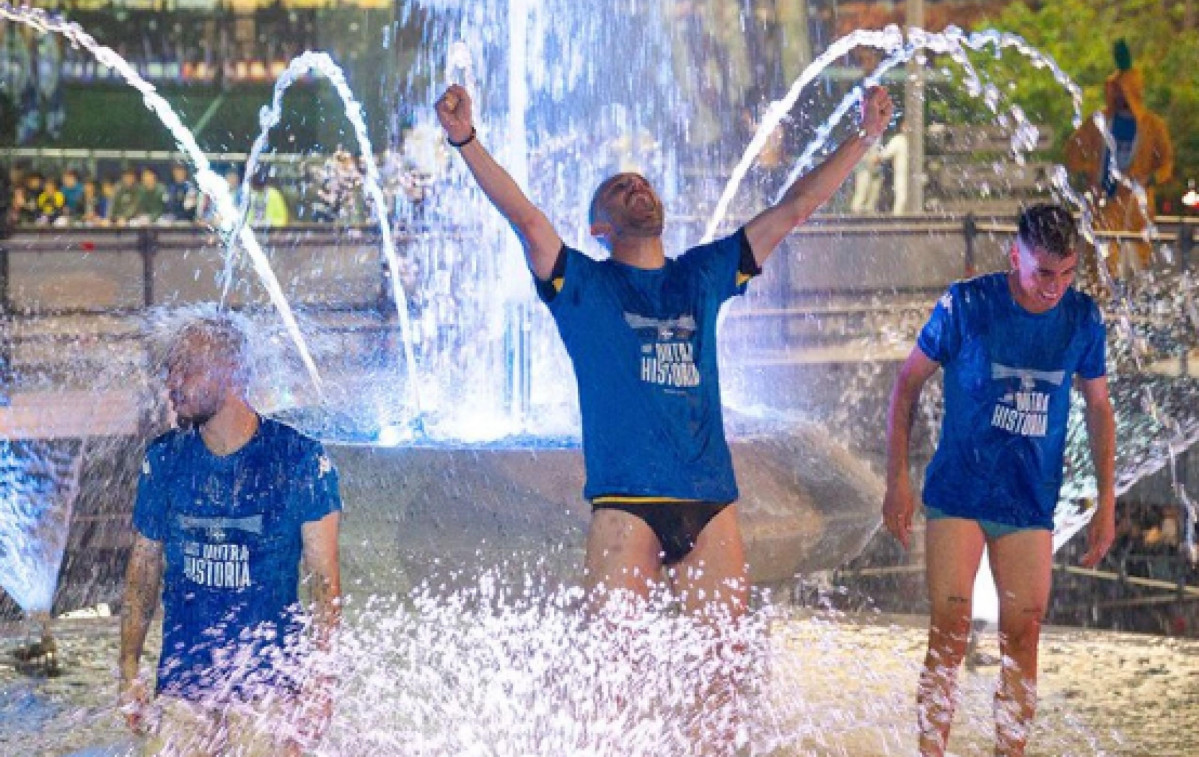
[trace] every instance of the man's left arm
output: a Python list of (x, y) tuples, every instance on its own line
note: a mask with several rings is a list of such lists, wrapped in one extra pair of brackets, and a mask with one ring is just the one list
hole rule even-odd
[(318, 648), (323, 651), (329, 650), (333, 634), (339, 625), (341, 616), (341, 592), (338, 536), (340, 527), (340, 512), (334, 511), (319, 520), (306, 523), (302, 525), (303, 559), (306, 577), (313, 605), (313, 629)]
[(333, 709), (333, 691), (336, 684), (334, 643), (334, 636), (341, 620), (341, 594), (338, 538), (340, 523), (340, 511), (333, 511), (318, 520), (304, 523), (301, 527), (305, 581), (310, 588), (313, 615), (311, 627), (315, 653), (312, 657), (313, 667), (308, 673), (299, 702), (300, 709), (298, 731), (302, 745), (313, 746), (322, 739), (331, 721)]
[(867, 152), (881, 137), (891, 120), (893, 109), (892, 101), (884, 88), (876, 86), (868, 90), (863, 100), (860, 131), (842, 144), (822, 163), (793, 183), (779, 202), (757, 215), (744, 228), (758, 266), (762, 264), (792, 230), (806, 221), (812, 214), (829, 200)]
[(1112, 544), (1115, 534), (1115, 457), (1116, 435), (1114, 416), (1106, 375), (1091, 379), (1080, 379), (1079, 386), (1085, 402), (1085, 416), (1091, 450), (1097, 481), (1098, 496), (1096, 507), (1088, 532), (1088, 550), (1081, 563), (1086, 567), (1093, 567), (1098, 564)]

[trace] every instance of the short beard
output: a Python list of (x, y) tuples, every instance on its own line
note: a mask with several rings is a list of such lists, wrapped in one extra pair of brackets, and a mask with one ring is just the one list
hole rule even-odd
[(177, 425), (184, 430), (198, 430), (214, 417), (216, 413), (210, 413), (187, 416), (177, 415), (176, 418)]
[(656, 214), (652, 217), (636, 219), (626, 217), (622, 230), (622, 236), (638, 238), (653, 238), (662, 236), (664, 228), (664, 217), (660, 214)]

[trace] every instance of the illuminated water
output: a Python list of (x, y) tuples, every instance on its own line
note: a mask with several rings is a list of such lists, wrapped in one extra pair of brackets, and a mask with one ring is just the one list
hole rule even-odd
[[(688, 731), (721, 715), (694, 697), (705, 676), (721, 668), (698, 658), (715, 640), (677, 618), (665, 616), (638, 630), (640, 641), (625, 640), (621, 655), (611, 654), (613, 641), (585, 628), (568, 608), (571, 597), (538, 589), (530, 600), (525, 587), (485, 585), (447, 600), (418, 595), (405, 602), (383, 597), (352, 609), (354, 631), (345, 643), (335, 718), (319, 755), (638, 755), (698, 753)], [(805, 610), (763, 612), (741, 638), (752, 644), (753, 659), (747, 662), (754, 683), (729, 713), (738, 715), (744, 755), (871, 757), (913, 753), (912, 689), (924, 649), (923, 619)], [(1199, 645), (1192, 641), (1048, 628), (1042, 646), (1041, 706), (1028, 754), (1047, 757), (1110, 755), (1184, 757), (1197, 740)], [(114, 620), (62, 621), (58, 638), (70, 665), (66, 677), (38, 683), (18, 679), (0, 664), (0, 751), (27, 748), (32, 738), (49, 754), (126, 754), (131, 746), (112, 706), (112, 663), (117, 653)], [(996, 667), (986, 666), (962, 674), (962, 701), (949, 749), (959, 755), (990, 753), (992, 693)], [(994, 655), (994, 639), (986, 638), (982, 650)], [(512, 592), (498, 604), (501, 589)]]
[[(742, 628), (696, 626), (662, 602), (632, 622), (588, 623), (579, 613), (577, 592), (544, 562), (524, 556), (489, 573), (485, 561), (444, 562), (431, 571), (465, 571), (423, 584), (392, 569), (375, 546), (346, 541), (344, 549), (363, 564), (369, 591), (355, 592), (335, 666), (339, 674), (339, 712), (321, 754), (360, 754), (688, 754), (715, 735), (732, 738), (746, 754), (904, 754), (913, 741), (912, 693), (923, 645), (923, 631), (882, 618), (850, 619), (832, 612), (803, 612), (764, 599)], [(432, 77), (419, 101), (432, 102), (447, 75), (475, 87), (480, 136), (522, 174), (570, 244), (589, 245), (581, 222), (590, 190), (619, 160), (640, 161), (675, 213), (706, 205), (718, 194), (683, 179), (684, 150), (668, 146), (637, 152), (642, 129), (671, 144), (688, 128), (687, 94), (669, 76), (632, 77), (627, 70), (660, 71), (673, 43), (663, 8), (653, 6), (628, 19), (581, 18), (565, 0), (476, 4), (429, 2)], [(426, 211), (438, 219), (413, 251), (419, 301), (409, 335), (407, 306), (396, 300), (408, 377), (434, 376), (418, 401), (414, 382), (391, 387), (386, 372), (377, 381), (398, 398), (360, 426), (389, 441), (402, 440), (416, 416), (433, 439), (496, 443), (517, 434), (536, 439), (573, 437), (578, 429), (571, 372), (544, 311), (534, 306), (527, 273), (503, 224), (454, 161), (443, 191)], [(1045, 703), (1033, 742), (1035, 754), (1182, 754), (1190, 729), (1160, 726), (1196, 722), (1191, 649), (1185, 643), (1052, 634), (1045, 653)], [(40, 749), (63, 751), (121, 740), (111, 703), (114, 628), (99, 622), (63, 628), (79, 664), (77, 678), (42, 686), (3, 679), (4, 744), (24, 744), (34, 732)], [(855, 36), (799, 76), (789, 102), (834, 58), (859, 44), (893, 51), (893, 66), (922, 49), (966, 59), (961, 46), (1020, 47), (1013, 37), (909, 34), (907, 44), (894, 29)], [(967, 680), (954, 748), (966, 753), (984, 750), (989, 738), (991, 673)], [(1122, 453), (1123, 481), (1162, 455), (1159, 427), (1146, 427), (1134, 401), (1122, 419), (1146, 444)], [(105, 48), (35, 11), (20, 18), (68, 35), (107, 62)], [(733, 407), (749, 408), (766, 389), (743, 375), (728, 400)], [(826, 122), (795, 170), (812, 158), (853, 102), (847, 97)], [(266, 387), (266, 410), (305, 411), (304, 401)], [(57, 562), (47, 558), (43, 579), (27, 609), (48, 603)], [(1000, 107), (996, 86), (966, 68), (972, 90)], [(729, 676), (745, 682), (729, 703), (709, 693)], [(1129, 674), (1143, 685), (1137, 692), (1142, 722), (1129, 717)], [(268, 283), (273, 275), (257, 259), (247, 228), (235, 233)], [(263, 355), (279, 355), (278, 329), (265, 328)], [(1193, 389), (1183, 386), (1177, 406), (1186, 427)], [(328, 415), (302, 416), (309, 431), (328, 431)], [(219, 198), (226, 231), (237, 216), (226, 193)], [(445, 480), (442, 496), (449, 511), (462, 482)], [(1011, 111), (1016, 147), (1027, 146), (1018, 112)], [(609, 144), (629, 135), (630, 155), (612, 156)], [(1072, 468), (1076, 492), (1086, 493), (1085, 464)], [(1094, 663), (1090, 675), (1112, 684), (1099, 693), (1078, 660)], [(732, 184), (713, 217), (714, 229), (737, 190)], [(301, 331), (283, 302), (278, 309), (294, 338)], [(681, 250), (687, 227), (673, 226), (668, 241)], [(305, 353), (305, 373), (320, 387), (316, 362)], [(224, 193), (199, 161), (202, 186)], [(788, 408), (767, 407), (762, 416), (786, 419)], [(34, 528), (17, 529), (16, 540), (28, 544)], [(383, 244), (395, 280), (398, 270), (390, 246)], [(825, 455), (804, 469), (807, 476), (828, 462)], [(330, 402), (322, 411), (359, 412)], [(263, 134), (279, 116), (278, 97)], [(393, 578), (398, 597), (381, 587)], [(772, 108), (775, 124), (789, 108)], [(398, 535), (396, 550), (413, 548)]]

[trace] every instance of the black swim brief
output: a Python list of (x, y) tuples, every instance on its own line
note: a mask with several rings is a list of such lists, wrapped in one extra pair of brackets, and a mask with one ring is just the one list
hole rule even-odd
[(663, 565), (670, 565), (682, 560), (693, 549), (700, 534), (710, 521), (730, 504), (724, 503), (665, 501), (635, 502), (626, 502), (606, 500), (598, 500), (592, 503), (593, 511), (603, 509), (623, 511), (639, 518), (649, 526), (660, 543)]

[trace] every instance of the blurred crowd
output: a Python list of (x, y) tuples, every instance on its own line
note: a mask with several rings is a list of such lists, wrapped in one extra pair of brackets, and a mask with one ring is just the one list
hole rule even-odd
[[(189, 166), (185, 163), (128, 165), (116, 173), (90, 175), (74, 167), (49, 172), (18, 164), (9, 169), (8, 225), (13, 226), (141, 226), (161, 224), (188, 224), (221, 225), (219, 204), (202, 192)], [(299, 222), (367, 223), (372, 213), (363, 190), (365, 167), (360, 158), (340, 148), (331, 155), (293, 164), (265, 164), (257, 166), (246, 182), (242, 164), (229, 164), (216, 170), (223, 175), (234, 205), (240, 207), (246, 192), (246, 219), (257, 227), (280, 227)], [(423, 202), (435, 180), (430, 166), (416, 166), (398, 154), (386, 153), (377, 159), (381, 189), (390, 217), (403, 205), (415, 205)]]

